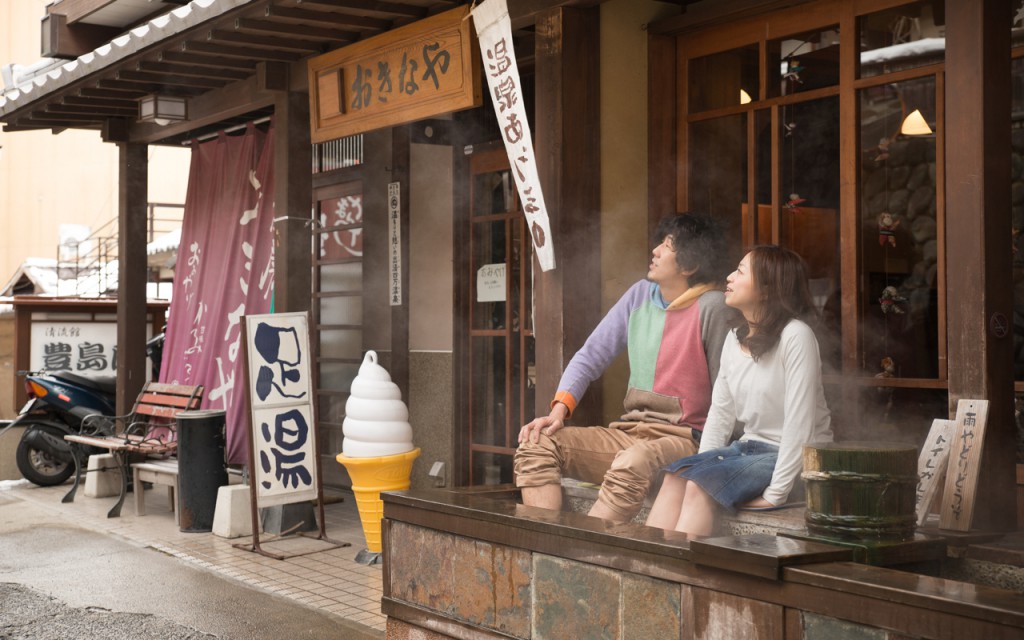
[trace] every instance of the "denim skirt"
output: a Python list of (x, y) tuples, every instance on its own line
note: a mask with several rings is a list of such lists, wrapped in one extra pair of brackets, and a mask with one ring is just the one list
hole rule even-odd
[(778, 446), (755, 440), (739, 440), (726, 447), (715, 449), (680, 459), (666, 467), (666, 471), (686, 480), (694, 482), (726, 509), (735, 511), (738, 505), (760, 497), (771, 481), (778, 456)]

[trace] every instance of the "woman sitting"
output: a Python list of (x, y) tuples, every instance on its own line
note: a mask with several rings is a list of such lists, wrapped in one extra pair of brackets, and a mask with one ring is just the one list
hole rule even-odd
[[(832, 441), (830, 414), (824, 399), (818, 343), (809, 323), (816, 314), (809, 291), (805, 263), (795, 252), (778, 246), (759, 246), (750, 251), (727, 279), (725, 303), (741, 312), (744, 322), (727, 336), (723, 349), (719, 374), (713, 388), (712, 403), (697, 454), (681, 459), (668, 466), (666, 476), (648, 518), (647, 525), (684, 532), (691, 537), (711, 535), (718, 506), (728, 509), (769, 509), (784, 505), (802, 469), (802, 447), (806, 444)], [(734, 430), (743, 432), (733, 444)]]

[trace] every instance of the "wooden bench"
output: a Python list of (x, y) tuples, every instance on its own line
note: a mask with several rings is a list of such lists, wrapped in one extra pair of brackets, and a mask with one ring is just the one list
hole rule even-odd
[[(92, 415), (83, 420), (82, 434), (67, 435), (63, 438), (74, 445), (107, 450), (112, 454), (121, 473), (121, 491), (117, 502), (108, 513), (108, 517), (118, 517), (127, 492), (129, 457), (140, 460), (153, 456), (167, 457), (176, 450), (176, 417), (180, 412), (199, 409), (203, 391), (202, 385), (183, 385), (149, 382), (140, 393), (131, 412), (124, 416), (112, 416)], [(77, 453), (73, 456), (76, 467), (74, 484), (61, 502), (73, 502), (80, 482), (82, 470), (80, 457)]]

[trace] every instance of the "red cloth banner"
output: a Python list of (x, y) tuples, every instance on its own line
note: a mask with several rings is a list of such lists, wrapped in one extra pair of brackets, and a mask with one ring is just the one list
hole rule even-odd
[(248, 441), (241, 331), (242, 315), (270, 312), (274, 281), (273, 248), (274, 191), (273, 176), (274, 128), (264, 133), (250, 124), (244, 135), (232, 136), (222, 134), (215, 140), (193, 145), (187, 196), (175, 274), (160, 381), (182, 384), (202, 384), (205, 388), (203, 408), (226, 411), (227, 461), (232, 464), (248, 463)]

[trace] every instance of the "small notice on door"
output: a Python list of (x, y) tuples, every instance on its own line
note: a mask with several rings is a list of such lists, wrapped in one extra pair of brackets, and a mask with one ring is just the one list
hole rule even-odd
[(506, 300), (506, 265), (502, 263), (483, 265), (477, 272), (476, 302), (502, 302)]

